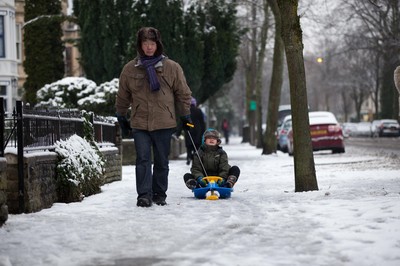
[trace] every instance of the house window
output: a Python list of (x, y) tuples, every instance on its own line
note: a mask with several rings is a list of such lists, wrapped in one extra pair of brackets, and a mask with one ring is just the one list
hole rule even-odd
[(4, 24), (4, 16), (0, 16), (0, 58), (5, 58), (5, 41)]
[(7, 88), (8, 87), (4, 85), (0, 85), (0, 96), (4, 97), (5, 95), (6, 97)]
[(65, 52), (65, 71), (67, 76), (72, 76), (72, 47), (66, 47)]
[(22, 53), (21, 46), (22, 48), (21, 39), (21, 24), (16, 24), (16, 52), (17, 60), (20, 61), (22, 60)]
[(6, 98), (7, 94), (6, 96), (7, 88), (7, 86), (1, 85), (0, 86), (0, 97), (3, 97), (3, 106), (6, 111), (7, 109), (7, 96)]

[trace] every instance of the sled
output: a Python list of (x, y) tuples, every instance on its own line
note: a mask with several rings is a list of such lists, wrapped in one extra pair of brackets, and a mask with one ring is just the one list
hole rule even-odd
[(229, 198), (233, 189), (224, 187), (219, 187), (217, 181), (223, 180), (221, 179), (223, 178), (216, 176), (208, 176), (206, 177), (202, 178), (208, 182), (206, 187), (202, 187), (193, 189), (194, 196), (199, 199), (214, 200)]

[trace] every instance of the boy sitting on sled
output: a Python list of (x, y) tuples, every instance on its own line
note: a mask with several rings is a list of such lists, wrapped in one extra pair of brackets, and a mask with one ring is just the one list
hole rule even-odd
[(239, 167), (235, 166), (231, 167), (228, 163), (228, 158), (227, 154), (220, 145), (221, 143), (220, 134), (217, 130), (210, 128), (205, 131), (203, 135), (203, 143), (198, 150), (197, 153), (194, 157), (191, 169), (191, 173), (186, 173), (184, 176), (184, 182), (189, 189), (193, 189), (199, 187), (207, 187), (207, 181), (202, 178), (206, 176), (218, 176), (222, 178), (222, 180), (218, 182), (218, 186), (223, 187), (232, 188), (239, 178), (240, 172)]

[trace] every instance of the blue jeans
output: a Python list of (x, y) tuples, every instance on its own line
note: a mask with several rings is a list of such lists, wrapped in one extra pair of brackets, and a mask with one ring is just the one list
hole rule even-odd
[[(136, 186), (138, 195), (138, 199), (144, 197), (152, 200), (153, 197), (166, 198), (166, 192), (168, 188), (169, 158), (171, 137), (175, 129), (172, 128), (170, 129), (164, 129), (152, 131), (133, 129), (133, 136), (137, 155), (136, 162)], [(152, 161), (152, 152), (154, 157), (154, 164), (153, 169), (151, 169)]]

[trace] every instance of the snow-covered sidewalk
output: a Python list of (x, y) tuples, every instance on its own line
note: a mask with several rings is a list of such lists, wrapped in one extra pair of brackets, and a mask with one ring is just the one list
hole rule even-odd
[(123, 166), (123, 180), (102, 186), (102, 193), (86, 198), (81, 203), (64, 204), (58, 203), (49, 208), (36, 213), (9, 216), (9, 220), (0, 230), (0, 265), (180, 265), (339, 265), (400, 265), (400, 159), (362, 154), (348, 148), (345, 154), (315, 153), (315, 159), (319, 191), (294, 193), (293, 158), (281, 153), (261, 157), (261, 150), (240, 142), (241, 138), (232, 138), (230, 145), (224, 145), (231, 163), (241, 167), (241, 175), (231, 199), (212, 201), (194, 199), (191, 191), (186, 188), (182, 179), (183, 173), (190, 171), (184, 159), (170, 162), (170, 182), (167, 201), (169, 205), (162, 207), (136, 208), (135, 166)]

